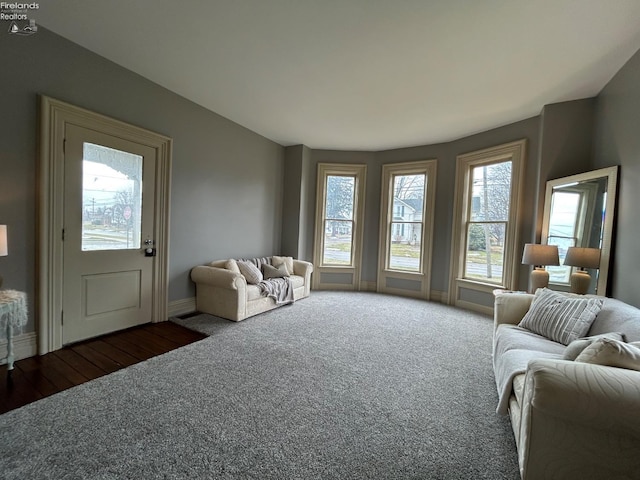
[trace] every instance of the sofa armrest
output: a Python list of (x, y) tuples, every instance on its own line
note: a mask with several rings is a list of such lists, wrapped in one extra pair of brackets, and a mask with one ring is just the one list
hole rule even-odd
[(196, 284), (201, 283), (217, 287), (237, 290), (243, 283), (246, 288), (246, 279), (242, 275), (223, 268), (208, 266), (196, 266), (191, 271), (191, 278)]
[(607, 430), (615, 430), (635, 435), (640, 438), (640, 372), (632, 370), (558, 359), (537, 359), (529, 363), (525, 383), (525, 399), (528, 391), (528, 399), (534, 408), (548, 415), (558, 417), (569, 421), (587, 423), (592, 427)]
[(552, 359), (538, 359), (530, 362), (526, 373), (521, 412), (520, 436), (518, 444), (519, 462), (523, 479), (550, 478), (628, 478), (632, 478), (640, 470), (640, 456), (636, 455), (640, 446), (640, 372), (612, 367)]
[(305, 278), (313, 272), (313, 264), (306, 261), (293, 259), (293, 264), (294, 274), (301, 276)]
[(313, 271), (313, 264), (306, 261), (293, 259), (294, 275), (298, 275), (304, 278), (304, 289), (302, 297), (306, 297), (310, 295), (311, 281), (311, 274)]
[(535, 295), (524, 293), (498, 293), (494, 300), (494, 330), (501, 324), (508, 324), (517, 325), (528, 311), (534, 296)]

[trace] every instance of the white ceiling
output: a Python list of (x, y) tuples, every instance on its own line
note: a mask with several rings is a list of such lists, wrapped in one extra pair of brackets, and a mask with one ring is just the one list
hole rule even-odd
[(537, 115), (545, 104), (595, 96), (623, 64), (640, 48), (640, 0), (174, 0), (46, 0), (31, 16), (41, 25), (209, 109), (283, 145), (304, 144), (317, 149), (376, 150), (444, 142)]

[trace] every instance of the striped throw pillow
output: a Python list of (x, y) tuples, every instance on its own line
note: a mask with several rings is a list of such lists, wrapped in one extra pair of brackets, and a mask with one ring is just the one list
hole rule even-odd
[(254, 284), (256, 285), (263, 281), (263, 277), (262, 273), (257, 266), (252, 263), (248, 261), (237, 261), (237, 265), (241, 273), (245, 278), (248, 284)]
[(584, 297), (570, 296), (544, 288), (537, 290), (529, 310), (520, 322), (519, 326), (560, 343), (567, 345), (577, 339), (586, 335), (603, 305), (603, 298), (595, 297)]

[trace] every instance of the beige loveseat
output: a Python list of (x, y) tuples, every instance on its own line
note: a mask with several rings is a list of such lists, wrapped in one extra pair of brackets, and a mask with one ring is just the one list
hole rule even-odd
[(636, 372), (639, 358), (631, 359), (633, 365), (625, 364), (625, 368), (614, 367), (601, 355), (605, 346), (613, 349), (613, 364), (619, 363), (619, 350), (637, 352), (640, 339), (640, 310), (614, 299), (588, 296), (602, 301), (602, 306), (587, 332), (587, 336), (611, 336), (611, 332), (622, 334), (623, 340), (595, 338), (559, 343), (518, 325), (530, 309), (534, 295), (514, 293), (496, 295), (494, 315), (494, 367), (500, 400), (497, 412), (510, 415), (518, 451), (520, 472), (523, 480), (560, 479), (640, 479), (640, 370)]
[[(191, 278), (196, 284), (196, 307), (198, 311), (235, 321), (239, 321), (251, 316), (276, 308), (282, 304), (262, 293), (260, 284), (247, 283), (247, 279), (239, 270), (235, 259), (213, 261), (209, 264), (193, 268), (191, 272)], [(260, 259), (249, 259), (248, 262), (281, 266), (284, 262), (291, 270), (287, 276), (292, 289), (292, 300), (296, 301), (309, 296), (313, 267), (311, 263), (289, 257), (279, 257), (274, 256)]]

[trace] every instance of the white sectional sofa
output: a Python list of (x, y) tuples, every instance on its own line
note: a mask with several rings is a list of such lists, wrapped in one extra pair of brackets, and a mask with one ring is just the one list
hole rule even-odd
[[(249, 275), (249, 279), (239, 271), (238, 263), (244, 260), (229, 259), (214, 261), (207, 265), (197, 266), (191, 270), (191, 278), (196, 284), (196, 307), (198, 311), (235, 321), (240, 321), (251, 316), (273, 309), (289, 301), (277, 301), (273, 298), (265, 295), (261, 288), (260, 282), (253, 281)], [(243, 261), (252, 263), (260, 267), (265, 264), (280, 267), (285, 264), (288, 271), (286, 277), (290, 283), (292, 291), (291, 301), (296, 301), (309, 296), (311, 283), (312, 263), (287, 257), (274, 256), (258, 259), (249, 259)]]
[[(535, 295), (516, 293), (498, 294), (495, 299), (494, 322), (494, 367), (500, 400), (497, 412), (510, 415), (518, 451), (520, 472), (523, 480), (560, 479), (640, 479), (640, 370), (640, 310), (615, 299), (592, 296), (577, 297), (566, 294), (554, 298), (540, 288)], [(576, 298), (591, 304), (586, 313), (576, 314), (574, 326), (578, 332), (590, 318), (589, 308), (600, 309), (586, 332), (579, 336), (597, 337), (584, 340), (574, 338), (578, 333), (568, 331), (567, 325), (553, 333), (554, 312), (561, 310), (566, 301)], [(552, 299), (547, 305), (542, 305), (543, 294)], [(548, 338), (563, 335), (564, 343)], [(531, 303), (535, 298), (540, 303), (534, 308)], [(546, 320), (540, 320), (540, 313), (546, 316)], [(546, 334), (535, 333), (531, 328)]]

